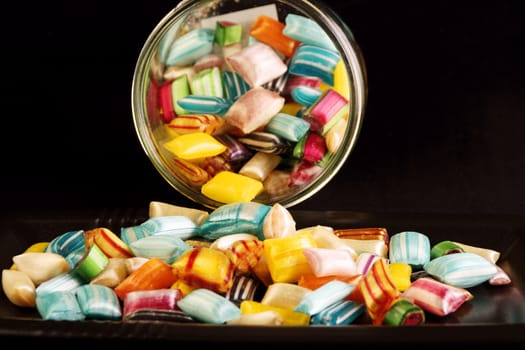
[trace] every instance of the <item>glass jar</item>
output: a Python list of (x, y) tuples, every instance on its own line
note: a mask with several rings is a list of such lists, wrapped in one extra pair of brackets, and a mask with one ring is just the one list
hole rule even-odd
[[(202, 189), (220, 172), (232, 173), (230, 190), (245, 194), (253, 189), (254, 194), (247, 199), (270, 205), (278, 203), (288, 208), (312, 196), (324, 187), (342, 167), (357, 141), (364, 115), (367, 98), (367, 83), (364, 59), (352, 32), (337, 14), (322, 2), (303, 0), (183, 0), (160, 21), (148, 37), (138, 57), (132, 83), (132, 113), (135, 129), (142, 147), (156, 169), (173, 188), (193, 201), (209, 208), (216, 208), (228, 202), (211, 195)], [(235, 125), (229, 111), (242, 95), (257, 87), (272, 92), (269, 104), (277, 103), (279, 115), (308, 121), (309, 129), (295, 138), (285, 137), (269, 127), (270, 122), (277, 118), (273, 109), (271, 120), (266, 116), (249, 130)], [(250, 174), (258, 173), (255, 188), (246, 189), (237, 183), (235, 175), (245, 177), (246, 171), (240, 170), (256, 153), (274, 154), (268, 158), (277, 162), (256, 165)], [(236, 68), (229, 58), (254, 43), (262, 43), (273, 51), (271, 58), (282, 60), (276, 65), (256, 61), (262, 56), (245, 56), (238, 59)], [(182, 123), (171, 129), (174, 118), (201, 115), (190, 123), (203, 138), (178, 138), (190, 132), (180, 130), (189, 125)], [(245, 89), (227, 92), (225, 71), (241, 75)], [(225, 156), (232, 145), (224, 140), (232, 141), (251, 155), (239, 161)], [(287, 71), (269, 81), (253, 80), (270, 75), (269, 71), (283, 63)], [(213, 93), (205, 86), (197, 92), (198, 84), (213, 84), (218, 81), (221, 94)], [(291, 38), (291, 51), (287, 53), (279, 48), (279, 43)], [(206, 69), (209, 77), (199, 83), (195, 79)], [(176, 138), (178, 143), (178, 153), (167, 145)], [(210, 147), (220, 149), (207, 154), (209, 138), (203, 136), (212, 136)], [(284, 134), (296, 130), (284, 122)], [(180, 148), (187, 147), (197, 151), (190, 156)], [(255, 113), (260, 118), (259, 111), (269, 108), (266, 101)], [(221, 126), (215, 129), (206, 115)], [(344, 107), (335, 107), (343, 97)], [(249, 108), (239, 102), (238, 110)], [(335, 91), (339, 99), (327, 96)], [(266, 71), (255, 78), (259, 68)], [(211, 109), (207, 110), (202, 106), (212, 103)], [(274, 172), (280, 176), (269, 177), (269, 172)], [(216, 79), (210, 76), (215, 67)], [(334, 55), (337, 63), (328, 59)], [(305, 47), (314, 47), (310, 53)], [(201, 96), (206, 102), (198, 103)]]

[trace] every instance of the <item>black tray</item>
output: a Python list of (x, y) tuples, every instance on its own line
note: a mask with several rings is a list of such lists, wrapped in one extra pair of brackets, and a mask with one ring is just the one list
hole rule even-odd
[[(390, 345), (394, 344), (421, 345), (502, 344), (519, 346), (525, 344), (525, 271), (523, 254), (525, 254), (525, 217), (498, 215), (382, 214), (340, 211), (315, 212), (309, 211), (291, 211), (299, 228), (317, 225), (325, 225), (337, 228), (385, 227), (390, 235), (406, 230), (414, 230), (427, 234), (433, 244), (446, 239), (474, 246), (492, 249), (501, 253), (498, 265), (504, 269), (512, 279), (512, 284), (504, 286), (492, 286), (487, 283), (469, 289), (475, 297), (455, 312), (445, 317), (428, 315), (425, 324), (418, 326), (374, 326), (363, 320), (347, 326), (271, 327), (173, 323), (162, 321), (137, 321), (129, 322), (92, 320), (80, 321), (47, 321), (40, 319), (35, 310), (16, 307), (8, 301), (2, 291), (0, 298), (0, 336), (6, 339), (10, 338), (20, 343), (29, 342), (42, 345), (64, 343), (70, 345), (92, 343), (120, 343), (141, 344), (172, 342), (195, 345), (215, 343), (245, 345), (255, 342), (266, 344), (307, 344)], [(60, 234), (75, 229), (87, 229), (104, 226), (120, 233), (121, 227), (139, 224), (147, 219), (147, 209), (121, 208), (98, 209), (13, 212), (5, 212), (0, 215), (0, 230), (3, 242), (0, 246), (0, 261), (3, 268), (9, 268), (12, 263), (11, 257), (22, 252), (34, 242), (47, 241)]]

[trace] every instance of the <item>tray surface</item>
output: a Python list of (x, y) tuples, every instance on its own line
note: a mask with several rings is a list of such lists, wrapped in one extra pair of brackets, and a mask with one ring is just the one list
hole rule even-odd
[[(475, 297), (460, 307), (457, 311), (444, 317), (428, 314), (424, 325), (412, 327), (372, 326), (365, 316), (348, 326), (270, 327), (172, 323), (164, 321), (103, 321), (97, 320), (75, 321), (46, 321), (41, 319), (35, 309), (20, 308), (10, 303), (2, 291), (0, 298), (0, 336), (14, 338), (18, 341), (44, 341), (56, 343), (61, 341), (124, 342), (143, 342), (216, 343), (247, 344), (254, 341), (265, 343), (320, 343), (385, 344), (392, 343), (421, 344), (484, 344), (491, 343), (515, 345), (525, 344), (525, 268), (523, 262), (525, 231), (524, 225), (525, 217), (507, 216), (483, 216), (424, 214), (381, 214), (343, 211), (314, 212), (310, 211), (295, 211), (291, 212), (299, 228), (323, 224), (335, 228), (385, 227), (391, 236), (397, 232), (412, 230), (426, 234), (433, 244), (443, 240), (452, 240), (475, 246), (499, 251), (501, 255), (497, 263), (512, 278), (512, 283), (504, 286), (492, 286), (487, 283), (468, 289)], [(3, 268), (10, 268), (12, 256), (22, 252), (29, 246), (38, 241), (48, 241), (59, 234), (75, 229), (87, 229), (104, 226), (119, 233), (121, 227), (139, 224), (147, 219), (147, 209), (123, 208), (52, 211), (4, 212), (0, 217), (0, 227), (4, 244), (0, 245), (0, 261)]]

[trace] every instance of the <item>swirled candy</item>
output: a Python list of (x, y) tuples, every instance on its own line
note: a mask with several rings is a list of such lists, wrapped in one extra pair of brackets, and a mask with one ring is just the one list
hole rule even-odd
[(294, 309), (293, 311), (302, 312), (311, 316), (316, 314), (328, 307), (338, 302), (342, 301), (352, 292), (355, 287), (354, 285), (337, 280), (332, 280), (304, 296), (303, 298)]
[(357, 274), (357, 267), (352, 255), (348, 250), (344, 249), (321, 248), (317, 247), (318, 248), (307, 248), (303, 250), (303, 252), (307, 259), (313, 274), (319, 277), (322, 276), (336, 275), (345, 276), (352, 276)]
[(392, 280), (387, 262), (383, 259), (379, 259), (373, 264), (371, 268), (360, 281), (357, 287), (360, 291), (362, 295), (369, 315), (373, 325), (379, 325), (383, 323), (384, 318), (394, 301), (395, 301), (399, 298), (400, 292)]
[(430, 275), (443, 282), (457, 287), (466, 288), (472, 287), (487, 281), (497, 273), (497, 267), (484, 258), (474, 253), (457, 253), (455, 254), (445, 255), (434, 259), (428, 262), (424, 266), (424, 270)]
[(406, 299), (400, 298), (393, 303), (390, 308), (387, 312), (382, 323), (387, 325), (402, 326), (410, 326), (419, 325), (425, 323), (425, 314), (422, 308)]
[(389, 258), (390, 262), (403, 262), (411, 265), (414, 270), (421, 269), (430, 259), (430, 241), (427, 235), (414, 231), (405, 231), (394, 234), (390, 239), (389, 246)]
[(413, 282), (402, 294), (402, 297), (407, 299), (430, 313), (441, 316), (445, 316), (454, 312), (466, 302), (473, 299), (474, 296), (466, 289), (450, 285), (436, 280), (430, 277), (422, 277)]
[(223, 205), (212, 211), (200, 227), (200, 235), (208, 240), (214, 240), (225, 235), (237, 233), (244, 233), (253, 234), (262, 240), (264, 239), (263, 230), (264, 219), (272, 207), (264, 204), (253, 202), (236, 202)]
[(176, 39), (174, 41), (168, 51), (166, 59), (166, 63), (168, 66), (172, 65), (183, 66), (194, 63), (198, 59), (212, 52), (215, 35), (214, 29), (202, 28), (191, 30), (191, 31)]
[(52, 239), (48, 244), (45, 250), (47, 252), (59, 254), (65, 257), (69, 254), (77, 250), (85, 250), (84, 230), (72, 230), (59, 235)]
[(336, 326), (347, 325), (352, 323), (366, 311), (366, 307), (363, 303), (347, 300), (340, 300), (323, 309), (311, 317), (311, 324), (315, 325)]
[(256, 279), (251, 277), (250, 275), (236, 274), (233, 281), (232, 287), (226, 292), (225, 297), (229, 300), (233, 302), (237, 305), (240, 305), (241, 302), (245, 300), (254, 300), (256, 296), (255, 295), (260, 284)]
[(430, 259), (433, 259), (444, 255), (462, 252), (464, 252), (464, 249), (462, 247), (451, 241), (445, 240), (447, 241), (442, 241), (432, 246), (430, 253)]
[(93, 284), (86, 284), (79, 287), (76, 291), (76, 296), (81, 310), (85, 317), (89, 319), (114, 320), (119, 320), (122, 316), (122, 311), (119, 299), (112, 288), (106, 286)]
[(227, 322), (240, 316), (241, 312), (240, 308), (232, 302), (221, 295), (211, 290), (203, 288), (199, 288), (192, 291), (176, 303), (180, 309), (192, 317), (203, 322), (213, 324), (222, 324)]
[(232, 287), (235, 268), (235, 266), (225, 253), (221, 251), (205, 247), (195, 247), (183, 253), (176, 261), (171, 264), (172, 272), (174, 276), (174, 280), (182, 280), (196, 288), (205, 288), (218, 293), (226, 293)]
[(36, 303), (36, 308), (43, 320), (54, 320), (77, 321), (84, 320), (86, 317), (81, 309), (75, 293), (71, 291), (57, 291), (55, 292), (50, 292), (41, 294), (37, 294)]
[(122, 314), (124, 318), (126, 318), (137, 311), (146, 309), (151, 310), (179, 310), (177, 303), (183, 297), (180, 289), (166, 288), (151, 290), (138, 290), (127, 293), (123, 302), (123, 307)]
[(324, 30), (320, 26), (317, 22), (307, 17), (292, 13), (288, 13), (285, 18), (285, 25), (282, 30), (283, 34), (300, 42), (336, 51), (336, 48), (332, 41)]

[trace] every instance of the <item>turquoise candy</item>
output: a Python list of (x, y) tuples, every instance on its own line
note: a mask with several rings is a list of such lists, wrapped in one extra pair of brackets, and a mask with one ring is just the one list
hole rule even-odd
[(75, 293), (71, 291), (58, 291), (60, 292), (37, 293), (36, 300), (36, 308), (43, 320), (56, 320), (75, 321), (84, 320), (85, 316), (82, 311), (76, 297)]
[(478, 254), (465, 252), (463, 253), (457, 253), (446, 255), (433, 259), (424, 265), (424, 269), (428, 274), (442, 282), (450, 285), (462, 288), (467, 288), (475, 286), (487, 281), (497, 273), (497, 267), (492, 263)]
[(390, 262), (400, 262), (408, 264), (415, 270), (421, 269), (426, 263), (430, 261), (430, 241), (427, 235), (414, 231), (403, 231), (405, 232), (400, 232), (392, 236), (389, 243), (389, 258)]
[(148, 235), (168, 235), (180, 238), (181, 239), (188, 239), (197, 235), (199, 231), (199, 226), (192, 220), (185, 216), (174, 215), (172, 216), (161, 216), (153, 217), (148, 219), (140, 225), (147, 234)]
[(294, 309), (294, 311), (304, 313), (311, 316), (316, 314), (328, 307), (343, 300), (354, 290), (355, 286), (345, 282), (337, 280), (332, 280), (309, 293), (300, 301)]
[(318, 89), (307, 86), (299, 86), (292, 89), (290, 93), (291, 96), (294, 101), (303, 106), (308, 107), (314, 104), (322, 95), (322, 91)]
[(75, 291), (75, 290), (86, 282), (72, 270), (68, 271), (70, 272), (63, 273), (49, 279), (42, 283), (36, 288), (36, 292), (37, 296), (40, 294), (45, 294), (55, 292)]
[(215, 96), (193, 95), (189, 95), (184, 97), (177, 100), (177, 104), (187, 112), (190, 114), (215, 114), (221, 116), (231, 107), (232, 101), (229, 99), (222, 97)]
[(78, 251), (74, 251), (68, 254), (65, 258), (70, 268), (71, 269), (72, 269), (76, 266), (78, 262), (82, 260), (86, 253), (86, 251), (84, 250), (76, 250)]
[(236, 72), (228, 71), (223, 71), (223, 81), (225, 93), (225, 96), (229, 99), (234, 101), (244, 94), (251, 88), (247, 82)]
[(366, 310), (366, 306), (362, 303), (348, 300), (341, 300), (327, 307), (311, 317), (310, 323), (316, 325), (336, 326), (343, 325), (347, 325), (352, 323)]
[(178, 257), (191, 248), (191, 246), (184, 242), (181, 238), (170, 235), (152, 235), (133, 242), (129, 246), (134, 255), (138, 257), (152, 258), (155, 257), (165, 261), (170, 264), (174, 262)]
[(170, 46), (166, 59), (166, 65), (170, 66), (172, 65), (183, 66), (193, 64), (198, 59), (212, 52), (215, 33), (214, 29), (202, 28), (195, 29), (176, 39), (173, 42)]
[(134, 225), (136, 226), (123, 227), (121, 228), (120, 235), (121, 240), (128, 245), (129, 245), (133, 242), (145, 237), (149, 236), (149, 233), (147, 232), (146, 231), (142, 225)]
[(82, 312), (88, 319), (98, 319), (119, 320), (122, 316), (122, 312), (120, 302), (118, 297), (112, 288), (103, 285), (91, 284), (87, 284), (79, 287), (76, 291), (76, 296)]
[(178, 301), (178, 307), (184, 312), (191, 317), (206, 323), (215, 324), (223, 324), (230, 320), (237, 318), (241, 315), (241, 311), (239, 307), (223, 296), (208, 289), (200, 288), (192, 291)]
[(312, 45), (335, 51), (338, 51), (333, 42), (317, 22), (307, 17), (291, 13), (289, 13), (285, 19), (285, 26), (283, 29), (283, 34), (289, 37), (302, 42), (303, 43)]
[(308, 132), (310, 128), (310, 124), (305, 120), (301, 118), (291, 115), (284, 113), (278, 113), (273, 117), (265, 127), (265, 132), (269, 132), (289, 141), (293, 142), (297, 142)]
[(55, 253), (63, 256), (64, 257), (77, 250), (82, 252), (86, 250), (85, 245), (85, 238), (84, 240), (85, 230), (73, 230), (62, 234), (52, 239), (46, 249), (47, 252)]
[(259, 239), (264, 240), (263, 227), (263, 223), (266, 216), (272, 207), (271, 206), (255, 202), (237, 202), (222, 205), (211, 212), (200, 226), (200, 235), (207, 240), (213, 241), (223, 236), (236, 233), (246, 233), (256, 235)]
[(334, 51), (310, 45), (301, 44), (296, 50), (290, 61), (289, 68), (289, 74), (293, 74), (303, 76), (309, 76), (318, 77), (330, 86), (334, 86), (334, 72), (341, 55)]

